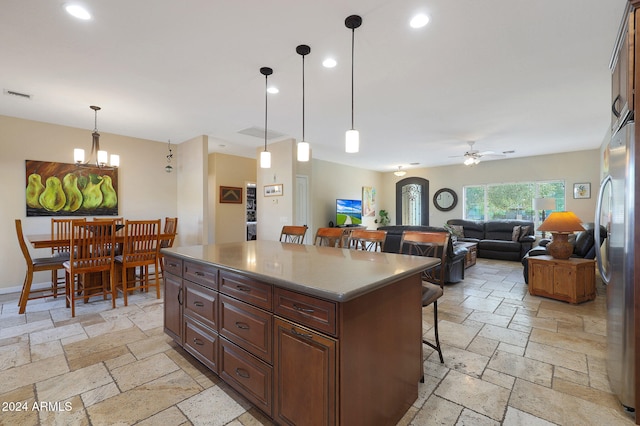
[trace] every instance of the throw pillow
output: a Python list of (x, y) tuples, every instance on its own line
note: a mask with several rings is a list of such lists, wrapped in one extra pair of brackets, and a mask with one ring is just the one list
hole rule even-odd
[(521, 226), (520, 229), (519, 241), (521, 241), (526, 237), (528, 236), (530, 230), (530, 226)]
[(457, 237), (460, 238), (464, 238), (464, 230), (463, 226), (459, 225), (451, 225), (452, 230), (453, 230), (452, 234)]
[(520, 237), (521, 230), (521, 226), (517, 226), (514, 226), (512, 234), (512, 241), (514, 242), (518, 242)]

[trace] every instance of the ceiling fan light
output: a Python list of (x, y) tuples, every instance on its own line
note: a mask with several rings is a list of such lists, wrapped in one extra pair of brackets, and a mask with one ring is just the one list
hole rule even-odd
[(465, 159), (464, 164), (468, 166), (474, 164), (474, 159), (472, 157), (468, 157), (470, 158)]
[(346, 131), (345, 140), (345, 149), (346, 153), (355, 153), (359, 152), (359, 131), (352, 129)]
[(300, 162), (308, 162), (310, 158), (310, 145), (308, 142), (302, 141), (297, 144), (297, 160)]

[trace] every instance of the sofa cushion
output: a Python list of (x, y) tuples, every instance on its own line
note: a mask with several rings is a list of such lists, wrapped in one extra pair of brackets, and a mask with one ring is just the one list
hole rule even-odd
[(459, 219), (451, 219), (446, 222), (451, 226), (462, 226), (465, 240), (470, 239), (479, 240), (484, 238), (484, 222), (475, 221)]
[(532, 227), (528, 225), (521, 225), (520, 228), (520, 235), (518, 241), (528, 241), (530, 240), (526, 237), (531, 236), (530, 231)]
[[(497, 240), (512, 241), (513, 228), (516, 226), (531, 226), (534, 224), (528, 221), (514, 220), (497, 220), (485, 222), (485, 230), (484, 239)], [(529, 234), (529, 230), (527, 234)]]
[(481, 240), (478, 244), (478, 248), (481, 250), (485, 250), (497, 252), (520, 252), (521, 248), (521, 243), (512, 241), (496, 240)]
[(511, 241), (516, 242), (518, 242), (520, 238), (521, 228), (521, 226), (517, 225), (513, 227)]
[(465, 236), (464, 231), (464, 227), (460, 225), (450, 225), (450, 227), (452, 230), (452, 234), (457, 237), (460, 238), (464, 238)]

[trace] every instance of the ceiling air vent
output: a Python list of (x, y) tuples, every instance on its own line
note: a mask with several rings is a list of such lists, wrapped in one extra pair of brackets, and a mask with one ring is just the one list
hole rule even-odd
[[(241, 134), (263, 139), (264, 137), (265, 130), (264, 128), (254, 126), (239, 131), (237, 132)], [(282, 133), (275, 131), (271, 130), (267, 130), (267, 139), (270, 140), (285, 137), (286, 135)]]
[(4, 93), (5, 95), (9, 95), (16, 96), (21, 98), (28, 99), (30, 100), (32, 97), (31, 95), (15, 91), (6, 89), (4, 89)]

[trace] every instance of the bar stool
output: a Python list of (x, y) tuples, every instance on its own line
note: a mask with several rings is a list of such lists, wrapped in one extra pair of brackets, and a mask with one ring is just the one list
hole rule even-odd
[(382, 252), (384, 249), (384, 245), (386, 238), (386, 231), (380, 230), (371, 230), (355, 229), (351, 231), (347, 240), (347, 248), (352, 249), (368, 251), (378, 251)]
[(283, 226), (280, 236), (280, 242), (285, 242), (299, 244), (303, 244), (304, 239), (306, 232), (308, 228), (305, 224), (301, 226)]
[(323, 227), (317, 229), (316, 234), (314, 241), (314, 245), (319, 246), (342, 247), (342, 240), (344, 233), (343, 228), (335, 228)]
[(443, 296), (443, 287), (445, 279), (445, 257), (450, 235), (448, 232), (434, 232), (404, 231), (400, 243), (399, 253), (420, 256), (435, 257), (440, 259), (440, 264), (436, 266), (423, 271), (422, 276), (423, 283), (422, 294), (422, 304), (423, 308), (433, 304), (435, 344), (426, 340), (423, 337), (423, 343), (429, 346), (438, 352), (441, 363), (444, 363), (438, 331), (437, 300)]

